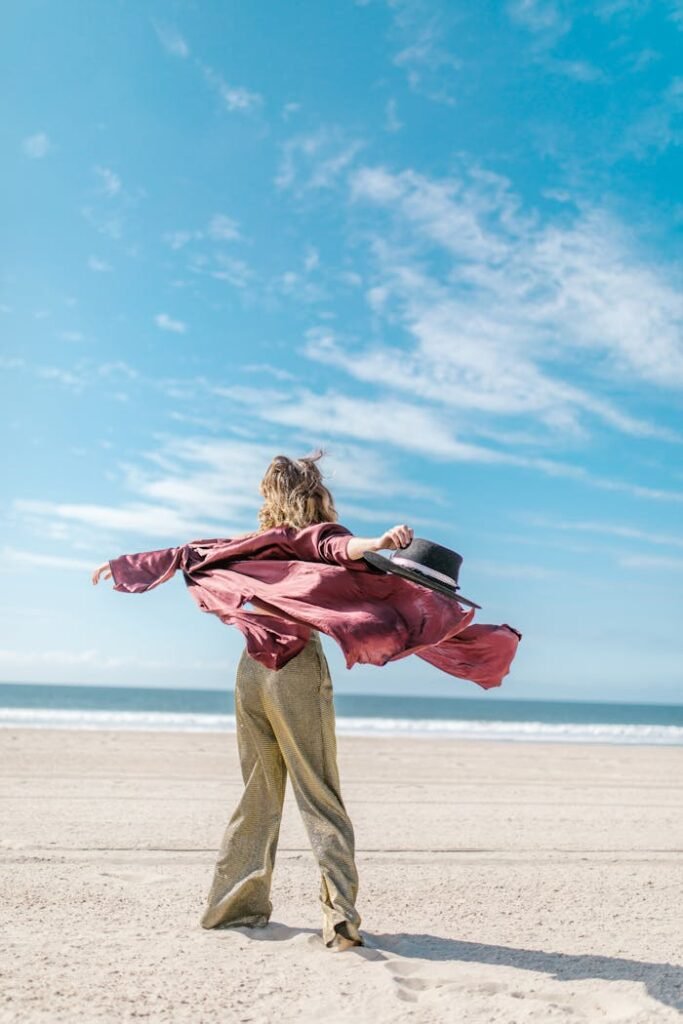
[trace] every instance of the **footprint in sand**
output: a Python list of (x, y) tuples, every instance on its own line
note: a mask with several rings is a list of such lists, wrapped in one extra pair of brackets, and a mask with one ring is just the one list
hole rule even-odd
[[(434, 993), (443, 988), (462, 988), (462, 984), (452, 978), (434, 977), (419, 977), (425, 968), (421, 965), (397, 960), (388, 960), (385, 965), (391, 974), (397, 987), (397, 997), (405, 1001), (416, 1002), (421, 994), (429, 991)], [(507, 990), (507, 985), (491, 982), (486, 982), (469, 987), (472, 994), (488, 996), (496, 995)]]
[(419, 973), (421, 969), (419, 965), (404, 962), (396, 960), (388, 960), (385, 965), (396, 985), (396, 994), (399, 999), (408, 1002), (418, 1002), (419, 994), (429, 988), (440, 987), (440, 983), (436, 980), (432, 982), (422, 978), (412, 976)]
[(391, 959), (387, 961), (386, 967), (392, 974), (407, 976), (420, 971), (420, 966), (411, 962)]

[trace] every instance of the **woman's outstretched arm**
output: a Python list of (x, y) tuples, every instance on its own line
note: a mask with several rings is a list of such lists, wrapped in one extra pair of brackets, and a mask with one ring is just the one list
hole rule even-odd
[(113, 578), (112, 577), (111, 569), (108, 560), (94, 570), (91, 576), (92, 583), (95, 585), (99, 582), (100, 577), (107, 579)]
[(180, 565), (184, 546), (175, 547), (119, 556), (97, 567), (91, 574), (91, 582), (96, 585), (101, 577), (105, 579), (113, 578), (113, 590), (131, 593), (141, 593), (154, 588), (172, 577)]
[(353, 536), (349, 539), (347, 549), (347, 557), (352, 560), (359, 560), (366, 551), (378, 551), (384, 549), (397, 549), (405, 547), (413, 540), (413, 530), (404, 523), (393, 527), (380, 536), (372, 538), (364, 538)]

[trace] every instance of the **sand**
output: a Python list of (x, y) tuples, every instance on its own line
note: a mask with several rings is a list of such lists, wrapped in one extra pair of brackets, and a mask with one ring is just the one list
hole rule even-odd
[(289, 786), (273, 888), (274, 915), (267, 929), (202, 930), (199, 919), (223, 828), (242, 790), (234, 735), (28, 730), (1, 730), (2, 768), (0, 1022), (87, 1021), (234, 1022), (310, 1021), (411, 1022), (651, 1022), (680, 1021), (683, 1007), (683, 748), (339, 737), (339, 758), (344, 797), (355, 827), (361, 887), (358, 903), (368, 947), (333, 955), (321, 944), (317, 869)]

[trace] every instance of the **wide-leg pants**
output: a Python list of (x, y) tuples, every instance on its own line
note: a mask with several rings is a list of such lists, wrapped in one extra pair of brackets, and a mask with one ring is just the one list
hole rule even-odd
[(280, 670), (268, 670), (244, 651), (238, 666), (235, 688), (236, 729), (244, 792), (225, 829), (201, 925), (207, 927), (267, 924), (272, 912), (270, 892), (287, 777), (287, 773), (320, 870), (319, 900), (323, 917), (322, 937), (327, 946), (335, 936), (335, 927), (346, 921), (346, 934), (363, 942), (358, 930), (361, 920), (355, 906), (358, 888), (354, 832), (341, 795), (337, 761), (332, 679), (318, 632), (313, 630), (306, 647)]

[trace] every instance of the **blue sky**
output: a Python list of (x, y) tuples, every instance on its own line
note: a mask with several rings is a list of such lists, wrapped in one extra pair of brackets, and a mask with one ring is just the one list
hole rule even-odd
[[(273, 454), (302, 455), (320, 444), (342, 522), (360, 536), (376, 534), (399, 522), (462, 553), (461, 589), (483, 606), (476, 621), (511, 623), (525, 634), (511, 676), (487, 697), (681, 701), (683, 529), (683, 306), (681, 269), (683, 101), (681, 0), (450, 4), (412, 0), (296, 4), (23, 2), (8, 5), (2, 90), (3, 216), (0, 312), (5, 466), (2, 476), (3, 579), (0, 679), (231, 688), (242, 636), (194, 608), (180, 576), (142, 597), (91, 587), (90, 570), (109, 557), (252, 529), (259, 504), (258, 481)], [(334, 642), (324, 639), (337, 689), (478, 696), (475, 684), (450, 679), (414, 657), (387, 667), (346, 670)]]

